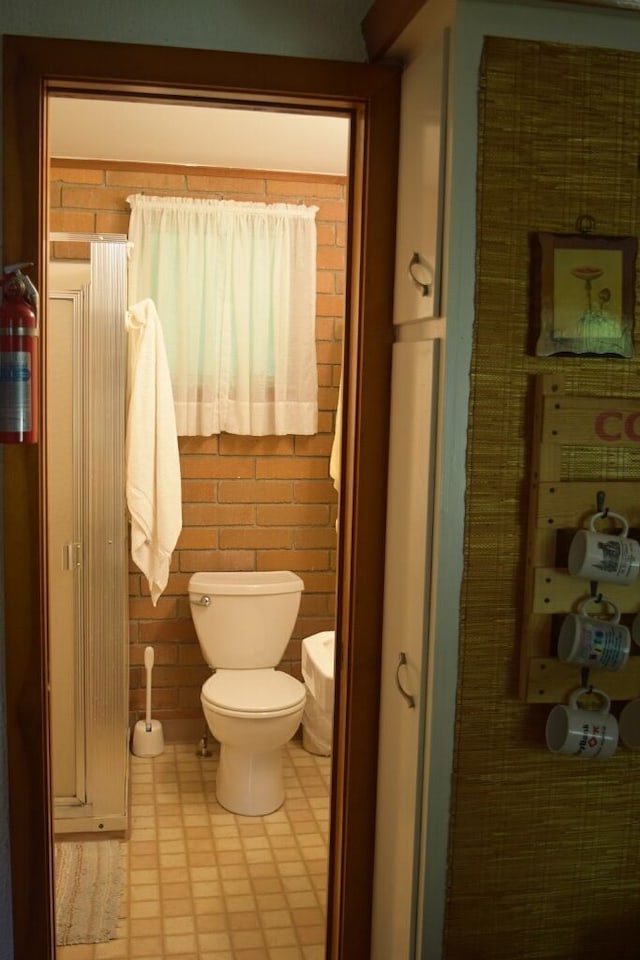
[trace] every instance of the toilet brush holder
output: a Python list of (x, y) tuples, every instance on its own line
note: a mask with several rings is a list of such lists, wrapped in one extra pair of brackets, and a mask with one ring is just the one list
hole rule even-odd
[(160, 721), (153, 719), (150, 724), (150, 729), (147, 729), (147, 724), (145, 720), (141, 720), (136, 723), (134, 728), (132, 744), (132, 751), (134, 755), (145, 758), (154, 757), (163, 753), (164, 749), (164, 741), (162, 725)]
[(145, 648), (144, 660), (146, 675), (146, 718), (137, 722), (135, 726), (132, 741), (132, 751), (134, 755), (145, 758), (159, 756), (164, 750), (164, 741), (162, 725), (160, 721), (151, 718), (151, 677), (154, 661), (154, 652), (152, 646)]

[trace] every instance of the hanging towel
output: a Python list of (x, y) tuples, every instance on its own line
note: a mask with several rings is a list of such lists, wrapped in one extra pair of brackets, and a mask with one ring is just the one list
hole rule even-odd
[(335, 419), (335, 428), (333, 441), (330, 456), (329, 472), (334, 484), (334, 487), (339, 494), (340, 490), (341, 464), (342, 428), (342, 379), (339, 385), (339, 389)]
[(172, 554), (182, 527), (182, 507), (180, 467), (173, 397), (162, 330), (153, 300), (146, 299), (128, 308), (126, 319), (128, 338), (128, 397), (126, 443), (126, 495), (131, 524), (131, 548), (133, 561), (147, 578), (154, 607), (167, 584)]

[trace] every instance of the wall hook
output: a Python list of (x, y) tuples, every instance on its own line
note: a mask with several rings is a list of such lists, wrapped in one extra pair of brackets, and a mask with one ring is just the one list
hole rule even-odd
[(596, 226), (596, 221), (590, 214), (583, 214), (578, 217), (576, 221), (576, 228), (580, 234), (587, 235), (593, 232)]

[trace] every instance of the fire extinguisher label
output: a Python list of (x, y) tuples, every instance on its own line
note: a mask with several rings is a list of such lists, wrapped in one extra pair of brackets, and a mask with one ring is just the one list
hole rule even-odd
[(13, 352), (0, 353), (0, 432), (13, 432), (22, 434), (31, 431), (31, 355), (29, 351), (17, 351)]

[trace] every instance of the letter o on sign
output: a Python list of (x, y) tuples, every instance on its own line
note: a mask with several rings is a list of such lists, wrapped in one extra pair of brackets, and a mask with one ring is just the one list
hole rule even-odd
[(635, 441), (640, 441), (640, 434), (637, 429), (640, 422), (640, 412), (636, 412), (628, 415), (624, 423), (625, 433), (630, 440)]

